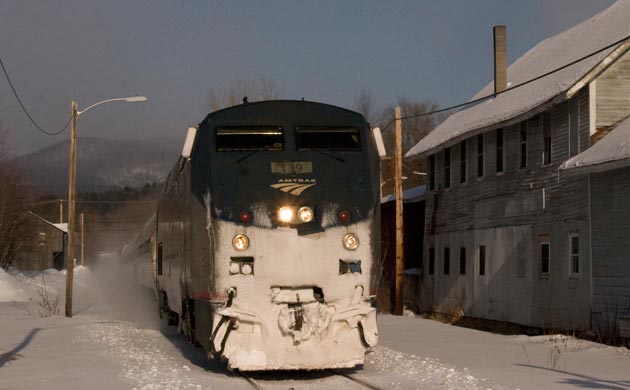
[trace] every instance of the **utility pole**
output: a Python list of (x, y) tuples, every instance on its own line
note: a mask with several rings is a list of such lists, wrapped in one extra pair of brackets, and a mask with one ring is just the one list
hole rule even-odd
[(81, 265), (84, 266), (84, 246), (85, 248), (84, 241), (84, 214), (85, 213), (81, 212), (80, 217), (81, 241)]
[(86, 113), (90, 109), (105, 103), (122, 101), (130, 103), (143, 102), (148, 99), (144, 96), (130, 96), (132, 97), (108, 99), (101, 101), (90, 106), (81, 111), (78, 111), (77, 103), (74, 99), (71, 103), (71, 137), (70, 156), (69, 179), (68, 212), (68, 248), (66, 258), (66, 298), (65, 313), (66, 317), (72, 317), (72, 304), (73, 278), (75, 251), (75, 238), (76, 234), (75, 221), (76, 176), (77, 152), (76, 144), (77, 140), (77, 122), (79, 115)]
[(72, 317), (73, 313), (72, 308), (73, 280), (75, 243), (75, 208), (76, 186), (76, 155), (77, 121), (78, 117), (77, 102), (73, 100), (71, 103), (71, 136), (70, 157), (69, 180), (68, 211), (68, 247), (66, 259), (66, 292), (65, 317)]
[(403, 297), (404, 267), (403, 232), (403, 209), (402, 176), (402, 132), (401, 109), (398, 105), (395, 109), (395, 187), (396, 207), (396, 253), (395, 308), (395, 315), (403, 315)]

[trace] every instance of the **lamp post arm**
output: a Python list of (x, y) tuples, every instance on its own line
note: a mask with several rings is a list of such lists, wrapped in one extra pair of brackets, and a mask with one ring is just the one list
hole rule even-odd
[(147, 98), (143, 96), (135, 96), (131, 97), (121, 98), (116, 98), (104, 100), (96, 103), (89, 106), (85, 109), (81, 111), (77, 111), (77, 116), (82, 114), (86, 112), (92, 108), (105, 103), (117, 101), (134, 102), (143, 102), (147, 100)]

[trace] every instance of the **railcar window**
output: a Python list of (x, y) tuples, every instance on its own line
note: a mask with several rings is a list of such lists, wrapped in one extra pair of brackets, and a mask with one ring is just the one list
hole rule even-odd
[(298, 127), (296, 130), (296, 142), (298, 150), (319, 150), (342, 151), (356, 151), (360, 150), (360, 143), (359, 130), (355, 128), (329, 127)]
[(279, 151), (284, 150), (284, 132), (282, 127), (231, 127), (229, 128), (217, 128), (215, 141), (216, 143), (217, 151), (257, 151), (262, 150)]

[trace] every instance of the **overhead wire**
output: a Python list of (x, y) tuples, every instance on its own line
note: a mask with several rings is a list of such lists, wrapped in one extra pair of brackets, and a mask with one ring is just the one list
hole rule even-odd
[(51, 136), (55, 136), (60, 134), (64, 132), (68, 127), (71, 121), (71, 117), (68, 121), (63, 128), (57, 131), (48, 131), (39, 126), (28, 111), (20, 98), (18, 93), (11, 80), (3, 62), (0, 57), (0, 65), (6, 78), (13, 93), (20, 106), (32, 124), (41, 132), (47, 135)]
[[(556, 73), (580, 62), (620, 44), (630, 39), (630, 34), (621, 39), (571, 62), (554, 69), (550, 71), (523, 82), (507, 88), (502, 91), (484, 96), (470, 101), (439, 109), (428, 112), (401, 117), (400, 120), (407, 120), (432, 115), (479, 103), (524, 86)], [(381, 129), (384, 131), (398, 119), (394, 119), (389, 122)]]
[[(630, 34), (621, 39), (575, 60), (531, 79), (507, 88), (505, 90), (462, 103), (439, 109), (423, 113), (405, 116), (400, 118), (401, 121), (411, 119), (432, 115), (476, 104), (524, 86), (556, 73), (602, 52), (620, 44), (630, 39)], [(54, 136), (60, 134), (67, 129), (71, 121), (71, 117), (62, 129), (56, 132), (49, 132), (39, 126), (32, 117), (22, 102), (10, 78), (1, 58), (0, 59), (0, 65), (14, 95), (20, 106), (33, 125), (40, 131), (48, 135)], [(392, 119), (381, 129), (384, 131), (398, 119)]]

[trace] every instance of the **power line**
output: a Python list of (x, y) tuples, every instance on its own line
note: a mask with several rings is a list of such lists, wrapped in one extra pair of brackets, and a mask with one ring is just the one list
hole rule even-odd
[[(448, 107), (424, 113), (401, 117), (400, 120), (404, 120), (422, 117), (431, 115), (479, 103), (510, 91), (524, 86), (565, 69), (586, 59), (620, 44), (630, 39), (630, 35), (629, 35), (615, 42), (588, 54), (578, 59), (538, 76), (518, 84), (505, 89), (505, 90), (478, 98), (467, 102), (458, 104)], [(393, 119), (381, 130), (384, 131), (397, 120)]]
[(3, 63), (0, 57), (0, 65), (12, 91), (14, 95), (20, 106), (30, 121), (39, 131), (47, 135), (51, 136), (55, 136), (60, 134), (66, 130), (71, 122), (71, 117), (65, 125), (61, 130), (55, 132), (51, 132), (47, 131), (38, 125), (32, 117), (21, 100), (18, 94), (16, 89), (13, 84)]

